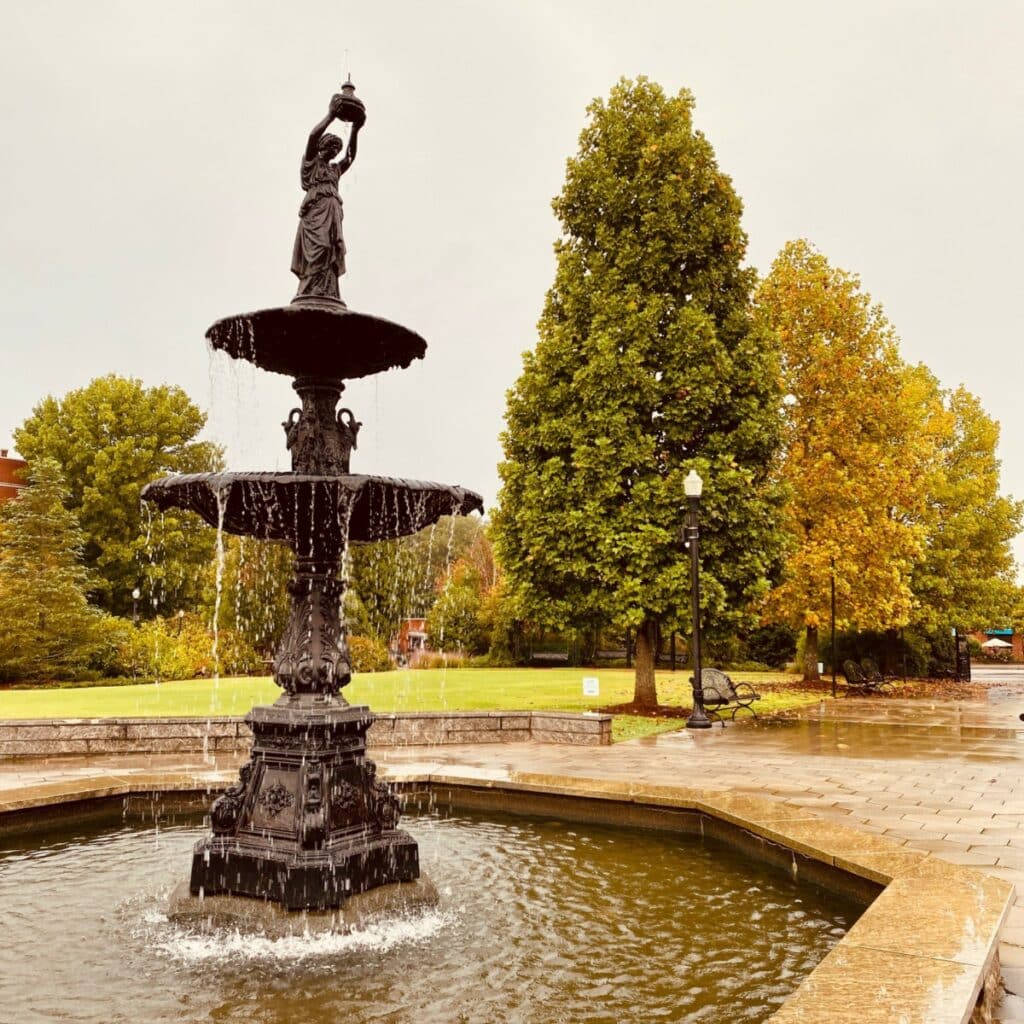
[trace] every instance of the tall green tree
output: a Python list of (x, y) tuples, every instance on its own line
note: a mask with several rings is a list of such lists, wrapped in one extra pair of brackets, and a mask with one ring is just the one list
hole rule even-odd
[(935, 418), (937, 443), (933, 468), (928, 477), (927, 498), (922, 520), (926, 538), (923, 553), (912, 574), (911, 585), (917, 604), (912, 620), (927, 631), (947, 631), (952, 625), (967, 630), (1010, 625), (1019, 593), (1011, 543), (1024, 524), (1024, 503), (1002, 494), (998, 456), (999, 424), (986, 414), (978, 398), (962, 386), (950, 391), (943, 391), (931, 373), (920, 367), (921, 385), (941, 411)]
[(935, 454), (935, 419), (942, 409), (923, 377), (900, 361), (895, 333), (880, 307), (861, 288), (857, 277), (834, 266), (805, 240), (786, 244), (757, 295), (759, 317), (779, 338), (788, 408), (781, 471), (788, 493), (785, 523), (790, 542), (784, 577), (768, 602), (775, 615), (805, 630), (805, 679), (817, 679), (819, 628), (830, 619), (830, 578), (837, 580), (837, 627), (887, 631), (909, 623), (914, 605), (910, 576), (923, 552), (925, 530), (922, 525), (929, 472)]
[(65, 675), (84, 666), (103, 640), (100, 630), (103, 614), (88, 604), (86, 594), (91, 578), (81, 559), (83, 537), (73, 514), (63, 505), (66, 494), (59, 466), (51, 459), (41, 458), (31, 464), (30, 486), (20, 491), (18, 498), (0, 504), (0, 674), (8, 678), (31, 679)]
[(194, 514), (175, 510), (151, 516), (140, 507), (140, 491), (146, 483), (169, 473), (207, 472), (221, 467), (221, 451), (215, 444), (196, 440), (206, 418), (181, 388), (170, 386), (145, 387), (140, 380), (110, 374), (59, 398), (50, 396), (41, 401), (13, 436), (18, 450), (30, 464), (48, 457), (58, 462), (67, 485), (66, 508), (75, 513), (84, 535), (84, 559), (95, 580), (94, 603), (118, 615), (132, 612), (132, 590), (140, 584), (145, 595), (139, 611), (164, 613), (193, 605), (200, 597), (203, 569), (213, 555), (214, 535)]
[(611, 624), (637, 628), (635, 703), (655, 705), (654, 649), (659, 623), (689, 629), (689, 566), (679, 540), (685, 502), (682, 481), (691, 468), (705, 478), (702, 521), (702, 589), (707, 625), (724, 631), (733, 627), (764, 588), (777, 563), (776, 497), (770, 475), (779, 432), (778, 370), (773, 338), (751, 321), (750, 298), (755, 272), (742, 266), (747, 240), (740, 223), (741, 203), (705, 136), (693, 127), (693, 96), (686, 90), (669, 97), (657, 84), (641, 78), (616, 84), (607, 101), (595, 100), (554, 208), (562, 224), (554, 283), (547, 296), (535, 350), (525, 355), (523, 372), (508, 396), (500, 504), (494, 521), (497, 550), (516, 602), (526, 616), (542, 627), (590, 630)]

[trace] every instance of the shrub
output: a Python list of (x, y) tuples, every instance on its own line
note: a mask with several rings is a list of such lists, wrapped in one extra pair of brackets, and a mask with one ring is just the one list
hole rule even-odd
[(264, 666), (258, 655), (238, 632), (222, 628), (217, 635), (214, 651), (214, 633), (202, 617), (194, 614), (182, 614), (169, 618), (156, 618), (129, 629), (110, 665), (114, 673), (134, 677), (141, 675), (173, 680), (212, 676), (216, 672), (223, 675), (250, 674), (262, 670)]
[(386, 647), (384, 643), (374, 638), (360, 635), (350, 635), (347, 639), (350, 660), (353, 672), (360, 673), (365, 672), (388, 671), (392, 666), (391, 660)]
[(980, 656), (984, 661), (1003, 664), (1010, 664), (1013, 660), (1013, 654), (1012, 650), (1002, 648), (998, 649), (988, 649), (982, 650)]
[(9, 690), (63, 689), (106, 687), (152, 684), (160, 681), (152, 677), (97, 677), (94, 673), (87, 672), (75, 676), (74, 680), (21, 681), (11, 684), (0, 684), (0, 689)]
[(415, 652), (409, 659), (409, 668), (416, 669), (460, 668), (470, 666), (470, 657), (460, 652), (440, 652), (428, 650)]
[(85, 679), (90, 676), (94, 678), (118, 675), (121, 670), (119, 663), (119, 651), (130, 638), (132, 626), (128, 620), (111, 615), (105, 616), (98, 622), (96, 635), (97, 645), (89, 660), (89, 672), (76, 674), (76, 679)]
[(498, 668), (515, 667), (519, 664), (511, 652), (503, 648), (492, 648), (487, 654), (472, 656), (469, 660), (469, 667), (490, 668)]
[(797, 636), (794, 630), (784, 624), (769, 624), (752, 631), (747, 638), (747, 646), (750, 659), (761, 662), (774, 668), (781, 668), (794, 657), (797, 647)]

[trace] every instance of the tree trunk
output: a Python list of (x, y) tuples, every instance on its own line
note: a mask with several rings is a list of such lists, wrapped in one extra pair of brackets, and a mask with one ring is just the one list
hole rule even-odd
[(804, 682), (820, 682), (820, 675), (818, 669), (819, 654), (818, 639), (818, 628), (814, 626), (806, 626), (806, 632), (804, 654)]
[(893, 627), (885, 632), (885, 648), (881, 666), (882, 674), (894, 676), (898, 674), (898, 654), (900, 642), (899, 631)]
[(635, 658), (635, 679), (634, 702), (636, 706), (646, 708), (656, 708), (658, 704), (655, 677), (655, 649), (657, 634), (657, 620), (647, 618), (636, 633)]

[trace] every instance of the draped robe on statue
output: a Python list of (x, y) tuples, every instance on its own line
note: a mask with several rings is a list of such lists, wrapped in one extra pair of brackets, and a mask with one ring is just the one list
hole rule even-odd
[(291, 270), (300, 280), (297, 296), (323, 296), (340, 299), (338, 277), (345, 273), (345, 245), (342, 232), (343, 208), (337, 189), (342, 167), (319, 156), (313, 159), (302, 159), (301, 182), (306, 194), (299, 211), (300, 222), (297, 231), (293, 251)]

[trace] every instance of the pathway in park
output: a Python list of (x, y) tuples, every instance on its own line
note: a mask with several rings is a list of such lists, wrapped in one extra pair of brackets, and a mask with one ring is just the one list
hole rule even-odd
[[(1008, 994), (999, 1012), (1001, 1021), (1024, 1021), (1024, 721), (1024, 676), (992, 677), (988, 704), (875, 698), (827, 700), (803, 710), (792, 721), (749, 722), (698, 732), (685, 730), (601, 748), (528, 743), (376, 749), (371, 752), (382, 768), (433, 770), (450, 764), (492, 775), (526, 771), (616, 780), (674, 784), (768, 796), (888, 838), (898, 844), (1008, 879), (1017, 885), (1016, 902), (1002, 934), (1001, 955)], [(121, 776), (200, 766), (196, 755), (135, 757), (0, 764), (0, 793), (39, 783), (97, 776), (100, 771)], [(233, 775), (233, 764), (207, 764), (208, 771)]]

